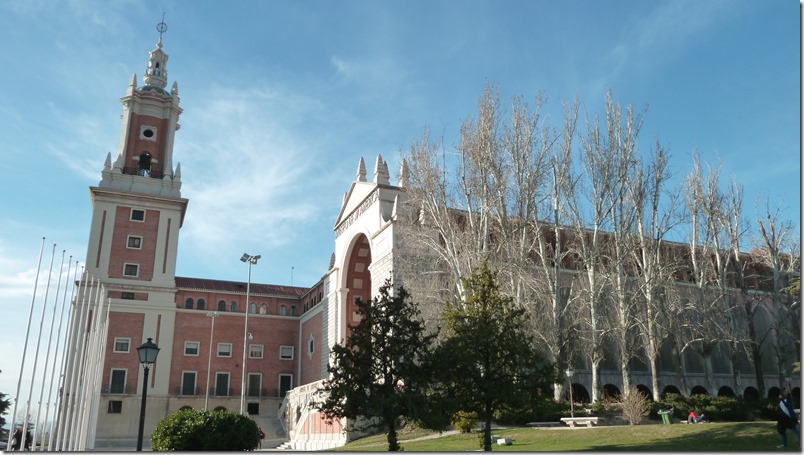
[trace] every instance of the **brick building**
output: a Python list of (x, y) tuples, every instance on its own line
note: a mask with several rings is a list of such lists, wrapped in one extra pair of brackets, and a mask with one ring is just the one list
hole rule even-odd
[[(158, 421), (183, 408), (241, 410), (241, 405), (271, 439), (288, 439), (294, 449), (321, 449), (344, 444), (352, 435), (342, 433), (343, 421), (329, 425), (307, 406), (326, 372), (331, 345), (347, 337), (347, 325), (356, 320), (354, 298), (370, 299), (384, 279), (393, 277), (400, 252), (396, 213), (406, 199), (404, 163), (399, 183), (391, 184), (387, 163), (378, 155), (371, 179), (362, 158), (334, 223), (335, 251), (321, 280), (310, 288), (175, 276), (177, 245), (189, 200), (181, 197), (181, 168), (173, 159), (173, 145), (181, 109), (177, 82), (167, 91), (167, 54), (163, 51), (161, 38), (150, 55), (141, 87), (134, 74), (121, 101), (123, 106), (121, 135), (116, 157), (107, 156), (98, 186), (90, 188), (93, 208), (84, 276), (75, 299), (59, 424), (65, 442), (59, 448), (79, 450), (118, 445), (131, 446), (137, 435), (144, 372), (135, 349), (150, 337), (162, 350), (151, 368), (147, 388), (146, 440)], [(588, 369), (578, 365), (573, 390), (580, 394), (592, 383)], [(687, 370), (689, 388), (700, 387), (696, 359), (689, 358)], [(617, 388), (619, 373), (615, 366), (601, 374), (604, 387)], [(734, 386), (731, 365), (725, 365), (714, 387)], [(667, 364), (664, 385), (678, 391), (675, 366)], [(644, 386), (650, 379), (636, 372), (632, 382)], [(751, 389), (752, 379), (746, 373), (743, 385)]]

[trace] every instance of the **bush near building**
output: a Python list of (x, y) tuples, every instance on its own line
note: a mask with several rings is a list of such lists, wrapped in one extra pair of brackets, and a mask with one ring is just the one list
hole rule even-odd
[(229, 411), (200, 411), (192, 409), (180, 411), (161, 421), (157, 426), (151, 437), (151, 450), (156, 451), (236, 451), (253, 450), (257, 448), (259, 443), (259, 430), (257, 424), (247, 416)]
[(669, 392), (661, 402), (652, 402), (651, 407), (650, 417), (654, 419), (660, 418), (656, 412), (660, 409), (674, 408), (673, 418), (686, 421), (690, 411), (695, 410), (698, 414), (703, 413), (711, 421), (750, 421), (758, 419), (769, 420), (774, 420), (778, 403), (772, 400), (765, 399), (759, 400), (746, 400), (740, 397), (717, 397), (706, 394), (698, 394), (688, 397)]

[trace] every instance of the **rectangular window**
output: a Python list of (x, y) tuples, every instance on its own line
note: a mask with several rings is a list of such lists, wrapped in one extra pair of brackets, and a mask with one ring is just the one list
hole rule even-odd
[(135, 296), (136, 295), (132, 292), (127, 292), (123, 291), (125, 292), (121, 292), (121, 299), (132, 300), (134, 300)]
[(247, 403), (247, 411), (249, 415), (259, 415), (259, 403)]
[(116, 337), (114, 340), (114, 346), (113, 353), (130, 353), (130, 338), (122, 338)]
[(131, 212), (130, 220), (133, 221), (144, 221), (145, 216), (145, 212), (144, 210), (136, 209), (132, 209)]
[(292, 388), (292, 375), (285, 374), (281, 374), (279, 377), (279, 397), (284, 397), (288, 391)]
[(137, 277), (138, 275), (138, 265), (136, 264), (125, 264), (124, 267), (124, 276)]
[(293, 358), (293, 354), (294, 350), (293, 346), (281, 346), (280, 349), (280, 359), (287, 360), (292, 360)]
[(189, 342), (185, 342), (184, 351), (185, 356), (198, 356), (199, 352), (199, 342), (191, 341), (187, 341)]
[(232, 355), (232, 347), (231, 343), (218, 343), (218, 347), (217, 354), (218, 357), (231, 357)]
[(109, 393), (116, 394), (120, 394), (125, 393), (126, 373), (125, 369), (111, 369)]
[(251, 397), (257, 397), (261, 396), (261, 383), (262, 375), (258, 373), (248, 373), (248, 382), (247, 395)]
[(263, 357), (263, 345), (250, 344), (249, 347), (249, 358), (256, 359), (262, 359)]
[(108, 413), (116, 413), (118, 414), (122, 412), (122, 401), (118, 400), (110, 400), (108, 403)]
[(127, 248), (132, 249), (141, 249), (142, 245), (142, 237), (138, 236), (128, 236), (127, 241)]
[(229, 372), (216, 372), (215, 395), (218, 396), (229, 396)]
[(191, 396), (196, 395), (195, 391), (196, 385), (196, 372), (188, 372), (186, 371), (182, 373), (182, 378), (181, 395), (187, 396)]

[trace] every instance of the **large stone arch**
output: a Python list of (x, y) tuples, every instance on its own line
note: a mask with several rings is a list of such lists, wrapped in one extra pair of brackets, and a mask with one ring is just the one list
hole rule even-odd
[(361, 232), (353, 236), (344, 259), (341, 287), (345, 292), (345, 298), (343, 308), (343, 332), (346, 339), (350, 335), (348, 326), (356, 324), (360, 318), (357, 313), (356, 298), (366, 301), (372, 299), (372, 284), (370, 267), (372, 262), (372, 256), (371, 245), (365, 233)]

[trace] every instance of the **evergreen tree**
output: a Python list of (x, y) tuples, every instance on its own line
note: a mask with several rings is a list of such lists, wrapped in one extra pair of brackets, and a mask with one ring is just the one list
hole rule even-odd
[(400, 450), (396, 430), (401, 417), (416, 418), (417, 411), (424, 407), (425, 391), (429, 384), (426, 362), (427, 356), (436, 334), (425, 335), (424, 323), (419, 317), (419, 311), (404, 288), (400, 285), (395, 295), (391, 295), (393, 287), (389, 279), (379, 288), (379, 294), (371, 301), (356, 300), (357, 312), (362, 318), (356, 325), (349, 325), (351, 334), (344, 344), (334, 345), (332, 352), (333, 358), (327, 368), (331, 378), (324, 382), (322, 395), (325, 399), (314, 404), (330, 419), (347, 417), (351, 429), (359, 430), (372, 429), (384, 429), (387, 433), (388, 451)]
[(0, 428), (5, 427), (6, 423), (6, 419), (2, 416), (6, 414), (11, 404), (10, 399), (8, 399), (6, 394), (0, 392)]
[(446, 337), (440, 345), (435, 356), (434, 364), (439, 366), (439, 397), (444, 401), (439, 403), (439, 407), (454, 412), (475, 413), (484, 425), (482, 440), (484, 451), (491, 451), (491, 423), (495, 413), (505, 410), (519, 409), (522, 403), (529, 402), (535, 387), (536, 376), (542, 373), (538, 367), (539, 357), (533, 347), (527, 311), (515, 304), (513, 298), (500, 292), (496, 276), (485, 260), (480, 268), (467, 278), (462, 278), (466, 292), (464, 300), (446, 303), (443, 316)]

